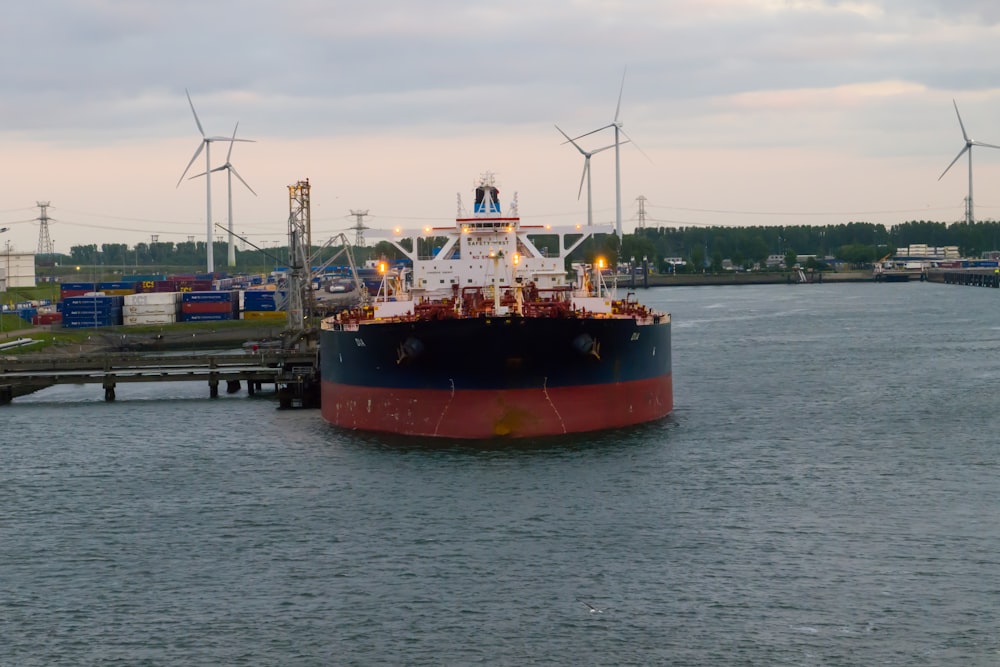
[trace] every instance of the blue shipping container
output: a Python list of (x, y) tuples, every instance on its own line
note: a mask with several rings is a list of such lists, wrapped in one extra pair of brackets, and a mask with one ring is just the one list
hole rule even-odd
[(229, 302), (234, 300), (234, 292), (230, 291), (223, 291), (219, 292), (213, 291), (192, 291), (182, 293), (182, 301), (191, 303), (194, 302)]
[(182, 313), (179, 317), (180, 321), (185, 322), (221, 321), (233, 320), (234, 318), (231, 313)]

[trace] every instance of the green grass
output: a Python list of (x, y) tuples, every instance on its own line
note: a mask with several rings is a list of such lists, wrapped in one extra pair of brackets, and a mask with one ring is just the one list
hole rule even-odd
[(38, 340), (38, 344), (3, 351), (2, 354), (18, 355), (35, 353), (52, 348), (86, 344), (93, 336), (115, 335), (144, 336), (167, 333), (187, 333), (196, 334), (213, 332), (246, 330), (251, 331), (272, 331), (275, 336), (284, 328), (284, 322), (248, 321), (240, 320), (205, 322), (186, 322), (160, 325), (122, 326), (75, 329), (55, 329), (50, 331), (47, 327), (33, 327), (18, 316), (3, 315), (3, 330), (0, 334), (0, 341), (6, 341), (13, 338), (5, 333), (14, 330), (32, 329), (20, 335)]
[(4, 294), (0, 294), (0, 303), (5, 303), (11, 305), (17, 303), (35, 300), (48, 300), (54, 303), (60, 299), (59, 284), (55, 283), (43, 283), (34, 287), (14, 287)]
[(0, 316), (0, 332), (5, 332), (30, 328), (33, 326), (18, 316), (6, 313), (1, 315)]

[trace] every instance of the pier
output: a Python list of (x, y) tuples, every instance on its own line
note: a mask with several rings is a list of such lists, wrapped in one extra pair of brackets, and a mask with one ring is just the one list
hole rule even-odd
[(58, 384), (100, 384), (104, 389), (105, 401), (115, 401), (117, 385), (138, 382), (156, 382), (201, 381), (206, 382), (210, 398), (218, 398), (220, 385), (224, 385), (227, 393), (237, 393), (244, 382), (248, 393), (252, 395), (266, 385), (274, 385), (280, 407), (319, 407), (319, 376), (317, 354), (274, 350), (261, 350), (253, 353), (219, 354), (156, 354), (112, 353), (77, 356), (54, 355), (10, 356), (0, 358), (0, 405), (8, 404), (15, 398)]
[(979, 269), (937, 269), (928, 271), (928, 281), (957, 285), (983, 287), (1000, 288), (1000, 274), (994, 269), (983, 268)]

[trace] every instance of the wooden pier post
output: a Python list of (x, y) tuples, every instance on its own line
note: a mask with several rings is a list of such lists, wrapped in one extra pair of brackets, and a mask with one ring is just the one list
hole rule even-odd
[(114, 374), (106, 374), (103, 381), (104, 395), (105, 402), (112, 402), (116, 400), (115, 388), (116, 386)]

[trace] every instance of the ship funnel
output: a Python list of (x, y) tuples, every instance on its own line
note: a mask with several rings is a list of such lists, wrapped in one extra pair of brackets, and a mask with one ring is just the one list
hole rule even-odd
[(476, 213), (500, 213), (499, 192), (497, 188), (491, 185), (482, 185), (476, 188), (476, 197), (474, 211)]

